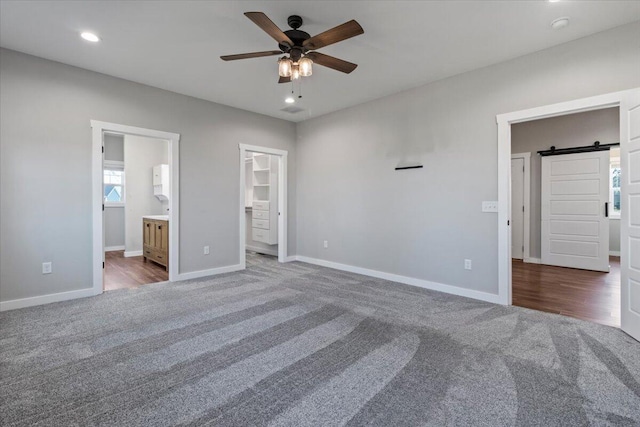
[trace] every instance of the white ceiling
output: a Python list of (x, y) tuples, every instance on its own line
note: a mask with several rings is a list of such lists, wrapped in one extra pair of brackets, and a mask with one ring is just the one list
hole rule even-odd
[[(2, 1), (0, 5), (0, 46), (176, 92), (292, 121), (301, 121), (450, 76), (517, 57), (640, 19), (640, 1), (561, 1), (553, 4), (546, 0), (522, 1), (168, 1)], [(366, 31), (363, 35), (319, 50), (360, 65), (350, 76), (319, 66), (314, 66), (314, 75), (302, 81), (303, 98), (296, 105), (305, 109), (297, 114), (282, 112), (285, 97), (291, 90), (291, 84), (277, 84), (277, 56), (230, 62), (219, 60), (220, 55), (277, 49), (276, 43), (242, 14), (247, 11), (263, 11), (283, 30), (287, 30), (286, 19), (291, 14), (301, 15), (305, 22), (301, 29), (313, 35), (355, 18)], [(571, 24), (558, 32), (550, 28), (551, 21), (563, 16), (571, 17)], [(79, 38), (79, 32), (91, 30), (103, 38), (100, 43), (92, 44)]]

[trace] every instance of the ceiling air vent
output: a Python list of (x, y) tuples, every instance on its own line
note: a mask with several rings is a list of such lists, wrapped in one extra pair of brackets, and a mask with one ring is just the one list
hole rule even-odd
[(304, 110), (305, 109), (294, 106), (288, 106), (290, 107), (286, 107), (280, 110), (281, 111), (287, 112), (293, 114), (298, 113), (304, 111)]

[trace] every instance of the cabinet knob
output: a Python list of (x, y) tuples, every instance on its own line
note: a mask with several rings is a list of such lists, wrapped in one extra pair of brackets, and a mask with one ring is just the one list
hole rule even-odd
[(162, 226), (160, 225), (158, 225), (158, 229), (162, 229)]

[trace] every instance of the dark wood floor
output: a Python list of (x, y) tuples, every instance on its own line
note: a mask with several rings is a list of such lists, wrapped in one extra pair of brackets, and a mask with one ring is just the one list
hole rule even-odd
[(512, 283), (513, 305), (564, 315), (616, 327), (620, 327), (620, 257), (610, 257), (611, 272), (607, 273), (535, 264), (524, 263), (519, 260), (513, 260), (512, 265), (513, 276)]
[(132, 288), (147, 284), (168, 281), (168, 273), (164, 267), (149, 261), (145, 263), (142, 256), (124, 258), (124, 251), (110, 251), (105, 253), (104, 290), (106, 291), (124, 288)]

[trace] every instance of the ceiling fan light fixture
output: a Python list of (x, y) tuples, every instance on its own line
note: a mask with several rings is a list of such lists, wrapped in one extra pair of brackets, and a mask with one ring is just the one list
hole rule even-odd
[(296, 80), (300, 78), (300, 73), (299, 64), (294, 62), (291, 71), (291, 80)]
[(291, 77), (292, 75), (293, 62), (288, 58), (284, 57), (283, 57), (278, 61), (278, 65), (279, 75), (281, 77)]
[(310, 58), (306, 57), (303, 58), (298, 61), (298, 67), (300, 76), (307, 77), (312, 75), (312, 66), (313, 62)]

